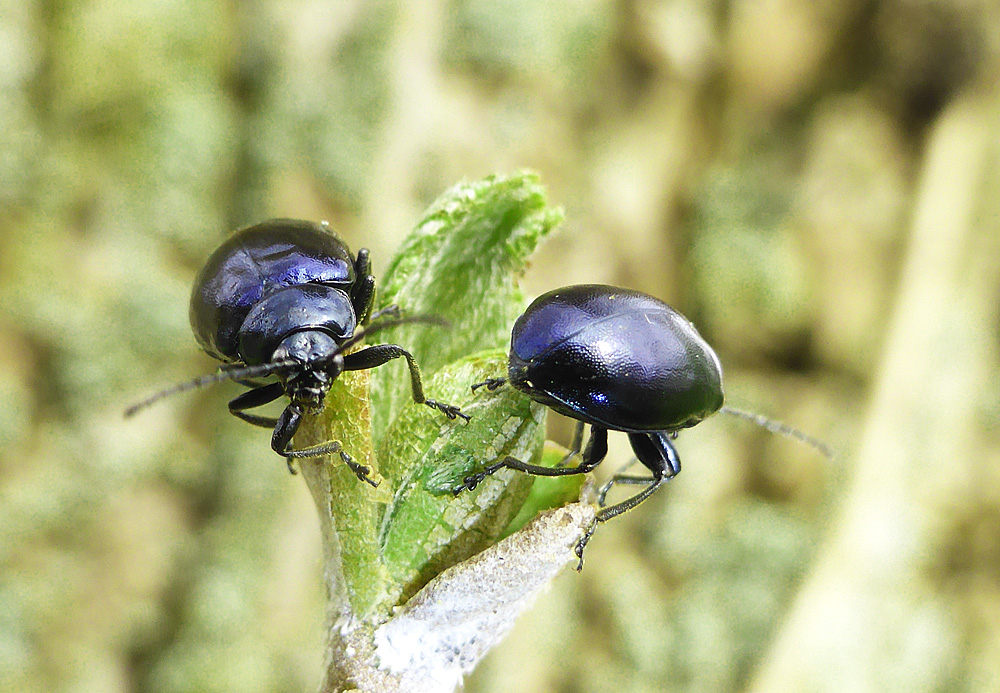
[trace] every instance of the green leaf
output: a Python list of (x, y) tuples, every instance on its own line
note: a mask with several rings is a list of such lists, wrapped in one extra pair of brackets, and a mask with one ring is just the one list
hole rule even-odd
[[(407, 315), (433, 315), (450, 321), (451, 329), (411, 324), (380, 333), (379, 340), (401, 344), (413, 353), (425, 374), (431, 374), (448, 363), (481, 351), (508, 347), (512, 324), (525, 307), (523, 294), (515, 284), (539, 242), (563, 219), (561, 210), (548, 208), (544, 189), (534, 173), (521, 173), (506, 177), (494, 176), (475, 182), (456, 185), (441, 196), (412, 231), (381, 280), (378, 305), (398, 304)], [(408, 378), (401, 363), (379, 368), (373, 376), (373, 425), (376, 444), (380, 444), (386, 429), (409, 399)], [(493, 375), (505, 375), (505, 366)], [(428, 397), (435, 398), (434, 390), (429, 390)]]
[(449, 320), (451, 329), (415, 323), (381, 331), (374, 342), (400, 344), (414, 355), (422, 368), (426, 397), (462, 407), (472, 421), (452, 420), (412, 400), (409, 375), (401, 359), (373, 370), (342, 374), (328, 395), (323, 415), (305, 419), (295, 442), (297, 447), (338, 439), (354, 460), (371, 467), (371, 478), (382, 481), (377, 489), (359, 480), (337, 456), (327, 459), (323, 468), (308, 460), (302, 466), (331, 536), (327, 544), (327, 569), (343, 588), (331, 597), (334, 611), (376, 623), (438, 573), (489, 546), (503, 534), (529, 494), (534, 479), (505, 469), (486, 479), (472, 492), (453, 493), (467, 475), (509, 455), (531, 462), (539, 461), (544, 437), (545, 409), (513, 388), (473, 393), (469, 386), (486, 378), (505, 375), (510, 329), (526, 303), (516, 283), (534, 249), (562, 217), (560, 211), (548, 208), (544, 191), (534, 174), (523, 173), (457, 185), (436, 201), (405, 242), (382, 279), (380, 306), (397, 303), (406, 315), (431, 315)]
[(381, 539), (383, 559), (404, 600), (445, 568), (457, 564), (496, 542), (526, 499), (534, 478), (505, 469), (487, 478), (474, 490), (453, 494), (465, 477), (506, 456), (536, 463), (540, 457), (544, 436), (545, 409), (513, 388), (473, 393), (469, 385), (501, 370), (506, 365), (506, 352), (499, 350), (474, 356), (443, 367), (429, 383), (472, 416), (470, 423), (441, 421), (440, 416), (424, 407), (407, 406), (388, 431), (378, 456), (384, 461), (382, 471), (396, 488), (395, 497), (385, 510)]

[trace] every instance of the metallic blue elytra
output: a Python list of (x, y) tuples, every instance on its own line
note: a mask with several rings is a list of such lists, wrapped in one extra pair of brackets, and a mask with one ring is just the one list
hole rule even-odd
[[(611, 286), (591, 284), (561, 288), (539, 296), (518, 319), (513, 327), (507, 378), (494, 378), (473, 386), (473, 390), (485, 384), (491, 390), (507, 382), (536, 401), (579, 421), (572, 451), (566, 462), (580, 451), (584, 423), (591, 425), (591, 435), (578, 466), (542, 467), (509, 457), (465, 478), (456, 493), (476, 487), (486, 476), (504, 467), (539, 476), (559, 476), (591, 472), (607, 455), (607, 434), (609, 430), (626, 432), (635, 456), (652, 474), (651, 478), (616, 473), (598, 495), (601, 509), (575, 549), (582, 569), (583, 551), (599, 524), (638, 505), (680, 471), (680, 460), (671, 440), (678, 430), (692, 426), (723, 407), (722, 371), (716, 354), (685, 317), (663, 302), (644, 293)], [(617, 504), (604, 507), (605, 496), (614, 483), (646, 485), (641, 492)]]
[[(354, 257), (344, 242), (323, 223), (278, 218), (239, 230), (213, 253), (195, 280), (190, 305), (191, 324), (198, 343), (211, 355), (227, 364), (216, 375), (199, 378), (159, 392), (126, 410), (129, 416), (165, 396), (227, 380), (236, 380), (252, 388), (228, 402), (230, 413), (249, 423), (272, 429), (271, 448), (290, 462), (294, 458), (338, 454), (359, 478), (375, 486), (368, 468), (353, 461), (337, 440), (294, 451), (290, 446), (304, 414), (320, 412), (331, 385), (343, 371), (372, 369), (396, 358), (405, 358), (410, 372), (411, 393), (414, 401), (438, 410), (450, 418), (469, 418), (456, 407), (425, 398), (418, 366), (412, 354), (397, 344), (372, 345), (347, 353), (348, 348), (379, 329), (404, 322), (436, 322), (428, 317), (399, 318), (395, 305), (380, 312), (384, 319), (365, 328), (375, 296), (375, 280), (370, 270), (369, 252), (362, 248)], [(290, 402), (276, 419), (246, 412), (267, 404), (287, 394)]]
[(719, 409), (723, 403), (720, 362), (714, 352), (685, 317), (660, 300), (641, 292), (600, 285), (579, 285), (550, 291), (536, 299), (516, 322), (512, 334), (509, 375), (511, 384), (558, 412), (590, 424), (626, 432), (674, 430), (692, 426)]
[(213, 252), (195, 280), (190, 305), (190, 319), (195, 336), (200, 346), (217, 359), (225, 361), (239, 360), (239, 330), (251, 308), (267, 294), (284, 287), (314, 283), (349, 290), (356, 282), (355, 260), (345, 243), (327, 228), (316, 222), (288, 219), (274, 219), (237, 231)]

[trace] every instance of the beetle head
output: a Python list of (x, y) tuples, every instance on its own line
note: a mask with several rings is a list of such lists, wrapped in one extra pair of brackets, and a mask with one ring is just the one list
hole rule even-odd
[(343, 353), (366, 337), (387, 328), (417, 323), (447, 326), (447, 322), (437, 317), (417, 315), (413, 316), (388, 318), (354, 331), (352, 335), (340, 342), (326, 332), (316, 329), (306, 329), (286, 335), (272, 355), (272, 361), (252, 365), (226, 364), (216, 373), (193, 379), (159, 391), (127, 408), (124, 416), (130, 417), (162, 399), (179, 393), (202, 388), (224, 381), (245, 381), (277, 375), (291, 399), (306, 409), (314, 410), (322, 408), (323, 401), (332, 383), (343, 371), (345, 366)]
[(272, 362), (293, 361), (298, 365), (285, 371), (279, 371), (278, 375), (291, 401), (309, 411), (315, 413), (322, 409), (325, 396), (333, 382), (343, 372), (344, 360), (341, 352), (342, 348), (333, 336), (322, 330), (309, 329), (292, 333), (284, 338), (272, 356)]

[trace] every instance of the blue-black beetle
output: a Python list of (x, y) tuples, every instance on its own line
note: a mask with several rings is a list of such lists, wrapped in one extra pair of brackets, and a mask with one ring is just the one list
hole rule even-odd
[[(371, 369), (401, 356), (408, 362), (413, 400), (441, 411), (450, 418), (469, 418), (454, 406), (440, 403), (424, 397), (420, 372), (413, 356), (398, 344), (381, 344), (345, 354), (346, 350), (374, 331), (405, 322), (437, 322), (425, 317), (400, 318), (394, 306), (369, 316), (375, 293), (375, 280), (370, 270), (369, 250), (360, 248), (355, 258), (344, 242), (323, 223), (276, 218), (238, 231), (212, 253), (195, 280), (190, 305), (190, 318), (195, 337), (205, 351), (225, 363), (219, 373), (190, 381), (160, 392), (126, 410), (128, 416), (167, 395), (225, 380), (236, 380), (252, 388), (229, 402), (230, 413), (251, 424), (273, 429), (271, 448), (291, 463), (291, 459), (338, 453), (362, 481), (375, 485), (368, 468), (353, 461), (337, 441), (298, 450), (289, 449), (304, 414), (318, 412), (333, 381), (344, 371)], [(286, 394), (290, 401), (278, 418), (263, 417), (245, 411), (271, 402)], [(381, 317), (386, 318), (363, 329), (359, 326)], [(278, 377), (276, 383), (259, 380), (271, 375)]]
[[(578, 285), (553, 290), (538, 297), (517, 320), (513, 328), (507, 378), (494, 378), (472, 386), (494, 389), (507, 382), (536, 401), (579, 422), (571, 452), (566, 461), (580, 451), (584, 423), (591, 425), (591, 435), (578, 466), (541, 467), (508, 457), (466, 478), (456, 492), (474, 488), (487, 476), (505, 467), (540, 476), (559, 476), (591, 472), (607, 456), (607, 431), (626, 431), (637, 459), (652, 472), (652, 478), (617, 474), (599, 492), (600, 511), (575, 548), (582, 568), (583, 552), (597, 525), (640, 504), (681, 470), (680, 459), (671, 441), (681, 429), (692, 427), (717, 410), (750, 419), (767, 428), (825, 449), (821, 444), (795, 430), (757, 415), (723, 406), (722, 369), (718, 358), (689, 320), (662, 301), (641, 292), (605, 285)], [(604, 507), (604, 499), (612, 484), (646, 484), (641, 492), (619, 503)]]

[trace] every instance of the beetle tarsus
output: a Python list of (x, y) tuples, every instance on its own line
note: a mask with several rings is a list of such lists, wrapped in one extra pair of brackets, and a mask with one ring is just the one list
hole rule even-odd
[(435, 400), (425, 399), (424, 404), (445, 414), (448, 418), (453, 420), (457, 418), (461, 418), (467, 422), (471, 420), (470, 416), (462, 412), (458, 406), (441, 403)]
[(488, 475), (485, 471), (464, 477), (462, 485), (453, 490), (453, 495), (457, 496), (462, 492), (467, 490), (470, 491), (474, 490)]
[(356, 465), (356, 468), (352, 467), (358, 479), (369, 484), (376, 489), (379, 485), (379, 481), (372, 479), (370, 475), (371, 471), (370, 467), (363, 465)]
[(457, 496), (464, 491), (473, 491), (485, 477), (485, 475), (477, 474), (465, 477), (461, 486), (453, 489), (453, 495)]
[(457, 496), (462, 492), (467, 490), (470, 491), (474, 490), (486, 477), (490, 476), (500, 469), (508, 465), (505, 460), (486, 467), (477, 473), (464, 477), (462, 485), (453, 490), (453, 495)]
[(504, 384), (506, 383), (506, 378), (500, 377), (495, 378), (488, 378), (482, 382), (476, 383), (471, 386), (472, 391), (475, 391), (479, 388), (485, 386), (488, 391), (494, 391)]
[(337, 451), (345, 464), (352, 470), (359, 480), (363, 481), (369, 484), (374, 488), (378, 488), (379, 482), (373, 479), (369, 476), (371, 472), (371, 468), (365, 465), (360, 464), (354, 461), (350, 455), (341, 449)]
[(584, 562), (584, 551), (586, 547), (593, 535), (600, 520), (593, 520), (584, 534), (576, 544), (574, 552), (578, 559), (578, 564), (576, 568), (577, 572), (582, 571)]

